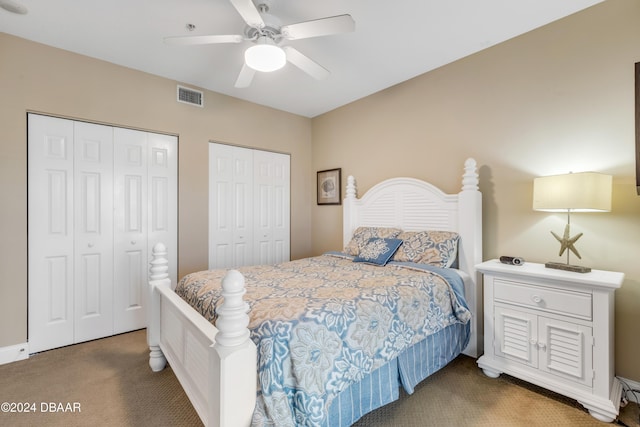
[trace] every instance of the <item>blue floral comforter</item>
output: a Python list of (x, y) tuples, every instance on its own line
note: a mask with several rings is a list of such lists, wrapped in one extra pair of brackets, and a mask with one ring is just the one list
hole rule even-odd
[[(327, 411), (332, 401), (341, 391), (399, 355), (404, 350), (434, 333), (454, 323), (467, 323), (471, 315), (450, 284), (440, 275), (414, 264), (392, 263), (383, 267), (354, 262), (352, 257), (333, 253), (271, 266), (251, 266), (238, 269), (245, 277), (247, 291), (245, 298), (250, 307), (250, 323), (251, 337), (258, 349), (258, 401), (252, 425), (293, 426), (297, 425), (322, 426), (327, 425)], [(224, 269), (193, 273), (184, 277), (175, 289), (178, 294), (210, 321), (215, 322)]]

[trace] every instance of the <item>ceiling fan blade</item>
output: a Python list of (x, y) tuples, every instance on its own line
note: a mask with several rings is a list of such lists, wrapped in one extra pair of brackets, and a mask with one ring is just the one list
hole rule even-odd
[(349, 14), (335, 16), (288, 25), (281, 27), (281, 34), (287, 39), (292, 40), (322, 36), (342, 33), (353, 32), (355, 29), (355, 22)]
[(230, 0), (230, 1), (234, 7), (241, 16), (248, 26), (255, 28), (263, 28), (265, 24), (258, 10), (252, 1), (253, 0)]
[(291, 46), (283, 46), (282, 48), (285, 52), (287, 61), (318, 80), (322, 80), (326, 78), (330, 75), (329, 71)]
[(195, 45), (206, 44), (229, 43), (240, 43), (245, 39), (240, 35), (206, 35), (204, 36), (185, 36), (165, 37), (164, 42), (169, 45)]
[(244, 63), (243, 62), (243, 66), (238, 76), (234, 86), (237, 88), (244, 88), (248, 87), (251, 83), (256, 71), (251, 68)]

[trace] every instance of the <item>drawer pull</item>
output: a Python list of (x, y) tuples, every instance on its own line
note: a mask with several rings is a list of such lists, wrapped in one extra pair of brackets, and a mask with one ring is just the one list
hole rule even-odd
[(541, 297), (537, 295), (533, 295), (531, 298), (534, 303), (539, 304), (542, 302), (542, 298)]

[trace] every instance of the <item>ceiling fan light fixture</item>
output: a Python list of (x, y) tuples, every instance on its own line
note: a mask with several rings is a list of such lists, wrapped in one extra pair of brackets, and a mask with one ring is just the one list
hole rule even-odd
[(264, 36), (258, 38), (255, 45), (248, 48), (245, 52), (245, 64), (256, 71), (267, 72), (275, 71), (283, 67), (286, 63), (286, 55), (282, 48), (276, 45), (274, 41), (271, 38)]

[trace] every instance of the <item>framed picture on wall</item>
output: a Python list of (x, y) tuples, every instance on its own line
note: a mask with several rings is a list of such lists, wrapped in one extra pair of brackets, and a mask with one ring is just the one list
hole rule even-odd
[(341, 168), (326, 170), (317, 172), (317, 205), (341, 205)]

